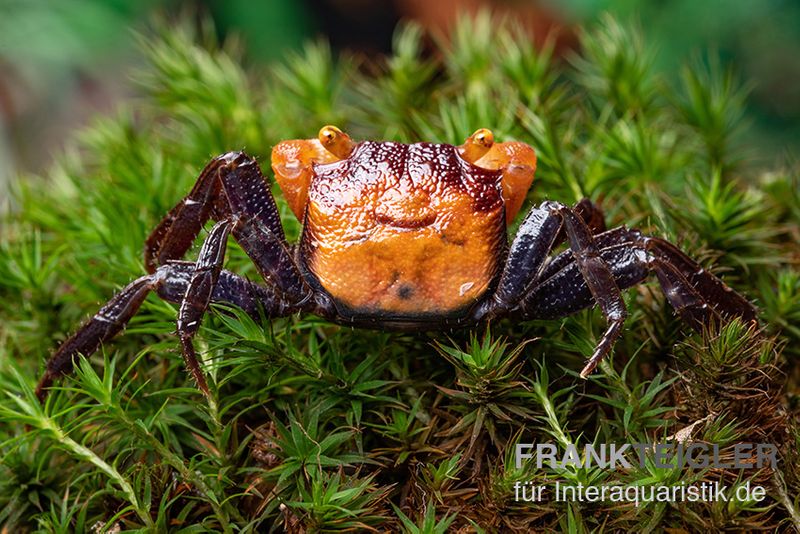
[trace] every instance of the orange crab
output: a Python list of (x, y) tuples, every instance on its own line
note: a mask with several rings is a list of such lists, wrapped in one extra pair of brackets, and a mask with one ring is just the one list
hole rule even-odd
[[(167, 214), (146, 241), (145, 262), (148, 273), (127, 285), (53, 354), (36, 391), (41, 399), (58, 376), (71, 371), (76, 354), (88, 355), (126, 326), (150, 291), (180, 306), (176, 325), (185, 361), (203, 392), (209, 391), (191, 342), (211, 301), (230, 303), (255, 316), (279, 317), (298, 312), (314, 313), (339, 324), (382, 329), (430, 330), (471, 326), (495, 317), (512, 316), (520, 320), (562, 317), (597, 304), (607, 319), (608, 327), (580, 375), (587, 376), (611, 349), (622, 328), (627, 313), (620, 291), (639, 283), (654, 272), (671, 305), (686, 322), (699, 329), (716, 320), (736, 317), (755, 322), (755, 307), (668, 242), (625, 227), (606, 230), (601, 211), (587, 199), (572, 208), (551, 200), (530, 209), (510, 245), (507, 240), (507, 225), (519, 211), (534, 177), (536, 158), (533, 148), (518, 142), (496, 143), (489, 129), (478, 130), (461, 145), (355, 141), (334, 126), (324, 126), (316, 139), (279, 142), (272, 152), (272, 168), (289, 206), (304, 226), (298, 247), (287, 244), (276, 205), (256, 160), (239, 151), (217, 157), (204, 168), (191, 192)], [(261, 285), (223, 269), (226, 241), (231, 234), (254, 262), (265, 283)], [(218, 221), (206, 238), (195, 262), (181, 260), (209, 218)], [(566, 239), (570, 249), (552, 256), (553, 249)]]

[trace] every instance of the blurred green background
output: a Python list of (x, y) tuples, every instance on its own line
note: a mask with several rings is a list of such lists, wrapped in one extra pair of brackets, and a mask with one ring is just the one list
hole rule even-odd
[(145, 31), (158, 16), (212, 19), (220, 37), (237, 36), (243, 40), (249, 62), (266, 63), (320, 35), (329, 40), (335, 49), (352, 51), (368, 65), (370, 58), (389, 49), (393, 29), (400, 19), (415, 19), (435, 34), (444, 36), (459, 12), (473, 12), (486, 6), (521, 20), (540, 43), (550, 32), (558, 36), (557, 54), (567, 58), (576, 44), (573, 28), (607, 11), (640, 25), (649, 43), (658, 43), (651, 59), (668, 80), (679, 76), (680, 65), (688, 59), (709, 60), (699, 52), (710, 50), (752, 85), (747, 111), (749, 126), (743, 133), (743, 147), (753, 147), (752, 154), (744, 153), (743, 158), (769, 158), (774, 162), (753, 162), (775, 166), (800, 149), (800, 2), (789, 0), (667, 0), (653, 3), (633, 0), (568, 0), (564, 1), (442, 0), (435, 2), (415, 0), (227, 0), (0, 0), (0, 210), (7, 208), (10, 178), (45, 169), (62, 148), (71, 131), (89, 122), (94, 114), (112, 112), (120, 100), (136, 97), (127, 75), (139, 60), (136, 48), (136, 31)]

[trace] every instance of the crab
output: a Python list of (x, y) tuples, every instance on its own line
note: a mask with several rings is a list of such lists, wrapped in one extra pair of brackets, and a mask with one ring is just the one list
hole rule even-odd
[[(496, 142), (488, 129), (477, 130), (461, 145), (375, 141), (356, 142), (336, 127), (324, 126), (316, 139), (282, 141), (272, 150), (272, 169), (288, 206), (303, 225), (298, 245), (286, 242), (277, 206), (256, 160), (240, 151), (218, 156), (205, 166), (191, 192), (165, 216), (147, 239), (144, 258), (147, 274), (129, 283), (57, 349), (48, 362), (36, 392), (42, 399), (56, 378), (71, 372), (76, 355), (89, 355), (125, 327), (150, 292), (179, 305), (177, 331), (186, 365), (204, 394), (209, 393), (192, 341), (211, 302), (235, 305), (254, 317), (276, 318), (301, 312), (315, 314), (340, 325), (391, 330), (439, 330), (469, 327), (508, 316), (521, 321), (560, 318), (597, 305), (607, 320), (606, 329), (579, 375), (586, 378), (610, 351), (621, 333), (627, 314), (621, 292), (655, 275), (671, 306), (684, 321), (699, 331), (713, 323), (738, 318), (746, 322), (756, 322), (755, 306), (667, 241), (624, 226), (606, 230), (601, 210), (586, 198), (572, 207), (550, 200), (530, 209), (509, 245), (506, 228), (520, 210), (534, 178), (537, 157), (532, 147), (520, 142)], [(254, 263), (264, 283), (256, 283), (223, 268), (227, 239), (231, 234)], [(203, 242), (196, 261), (181, 260), (209, 219), (216, 221)], [(566, 241), (568, 248), (556, 254), (555, 249)]]

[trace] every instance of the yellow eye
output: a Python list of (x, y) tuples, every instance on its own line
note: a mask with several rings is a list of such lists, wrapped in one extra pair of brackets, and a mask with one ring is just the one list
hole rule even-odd
[(494, 143), (494, 136), (490, 129), (483, 128), (477, 130), (466, 140), (464, 144), (459, 147), (462, 157), (471, 163), (474, 163), (481, 158), (490, 150)]
[(353, 149), (355, 144), (349, 136), (336, 127), (331, 125), (326, 125), (319, 130), (318, 137), (319, 141), (325, 149), (338, 158), (343, 159), (349, 157)]
[(483, 128), (476, 131), (471, 137), (475, 143), (488, 149), (494, 144), (494, 139), (492, 131), (488, 129)]

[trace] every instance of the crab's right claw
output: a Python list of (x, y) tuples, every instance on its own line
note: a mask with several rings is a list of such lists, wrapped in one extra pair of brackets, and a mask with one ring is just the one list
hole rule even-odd
[(281, 142), (273, 148), (271, 159), (273, 172), (289, 206), (298, 219), (302, 221), (308, 196), (308, 190), (313, 174), (313, 165), (331, 163), (347, 158), (352, 152), (356, 143), (338, 128), (328, 125), (319, 130), (318, 139), (290, 140)]

